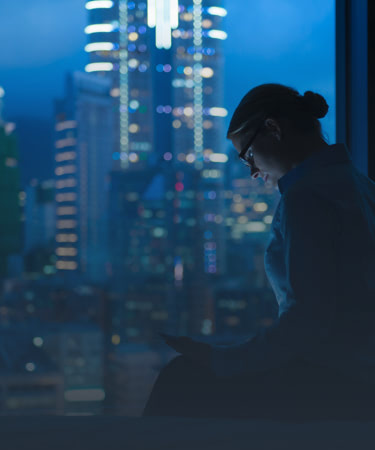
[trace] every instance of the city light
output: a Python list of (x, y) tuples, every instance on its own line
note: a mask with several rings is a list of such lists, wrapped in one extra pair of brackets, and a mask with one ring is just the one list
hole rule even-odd
[(112, 63), (106, 62), (103, 62), (99, 63), (91, 63), (85, 66), (85, 71), (88, 72), (108, 71), (112, 71), (114, 67)]
[(224, 17), (227, 15), (227, 11), (225, 8), (219, 7), (209, 7), (207, 10), (208, 13), (212, 15), (221, 16), (219, 17)]
[(40, 337), (34, 337), (33, 339), (33, 343), (36, 347), (40, 347), (42, 346), (44, 342), (42, 338)]
[(56, 247), (56, 254), (59, 256), (76, 256), (77, 254), (77, 249), (75, 248), (62, 247), (58, 247), (57, 249)]
[(55, 157), (55, 160), (58, 162), (72, 160), (76, 159), (76, 152), (64, 152), (60, 153), (57, 153)]
[(225, 154), (217, 153), (214, 153), (210, 154), (209, 158), (211, 162), (224, 163), (226, 163), (228, 160), (228, 156)]
[(126, 0), (119, 0), (119, 44), (120, 48), (119, 55), (119, 73), (119, 95), (120, 135), (120, 159), (122, 168), (127, 168), (129, 164), (129, 99), (128, 56), (128, 4)]
[(117, 345), (119, 345), (121, 341), (121, 339), (119, 335), (115, 334), (116, 335), (113, 335), (111, 339), (112, 343), (112, 344)]
[(63, 206), (57, 208), (57, 215), (73, 215), (77, 214), (77, 208), (73, 206)]
[(179, 9), (178, 0), (148, 0), (147, 5), (147, 23), (150, 28), (156, 28), (155, 32), (156, 40), (156, 47), (168, 49), (171, 48), (172, 40), (172, 30), (178, 28), (178, 11)]
[(154, 28), (156, 25), (156, 0), (148, 0), (147, 7), (147, 19), (148, 25), (150, 28)]
[(107, 9), (111, 8), (114, 4), (114, 2), (109, 0), (99, 0), (97, 1), (91, 1), (87, 2), (85, 6), (87, 10), (100, 9)]
[(16, 128), (16, 124), (12, 122), (7, 122), (9, 123), (6, 123), (4, 128), (5, 130), (6, 135), (10, 135)]
[(201, 71), (201, 74), (203, 78), (211, 78), (214, 74), (214, 72), (212, 68), (208, 67), (203, 67)]
[(25, 368), (28, 372), (32, 372), (35, 371), (36, 367), (34, 363), (32, 362), (28, 362), (27, 364), (26, 362)]
[(202, 71), (203, 67), (201, 62), (202, 58), (201, 50), (203, 42), (202, 33), (202, 0), (194, 0), (193, 11), (193, 49), (194, 53), (193, 78), (194, 123), (194, 135), (193, 139), (194, 145), (194, 152), (196, 156), (195, 167), (198, 170), (202, 169), (203, 136), (203, 82)]
[(78, 268), (78, 264), (74, 261), (57, 261), (56, 266), (57, 269), (62, 270), (75, 270)]
[(264, 202), (257, 202), (259, 203), (255, 203), (253, 207), (255, 212), (263, 212), (267, 211), (268, 207), (268, 205)]
[(184, 274), (184, 269), (182, 261), (180, 257), (176, 257), (175, 259), (174, 266), (174, 277), (175, 281), (179, 282), (183, 280)]
[(5, 94), (5, 92), (3, 88), (3, 87), (0, 86), (0, 98), (3, 98)]
[(139, 36), (140, 35), (136, 32), (131, 32), (130, 34), (129, 32), (128, 39), (133, 42), (137, 40)]
[(86, 44), (85, 49), (86, 52), (105, 51), (110, 51), (114, 49), (114, 44), (110, 42), (98, 42), (94, 43)]
[(207, 32), (208, 37), (212, 37), (211, 38), (223, 40), (227, 39), (227, 33), (221, 30), (211, 30)]
[(209, 115), (214, 116), (221, 117), (225, 117), (228, 115), (228, 111), (224, 108), (220, 107), (211, 107), (213, 108), (209, 108)]
[(74, 138), (64, 138), (66, 139), (61, 139), (56, 141), (55, 143), (55, 147), (58, 149), (77, 145), (76, 144), (76, 139)]
[(76, 172), (76, 166), (74, 165), (64, 165), (66, 166), (61, 166), (56, 168), (55, 170), (55, 174), (58, 176), (64, 175), (67, 174), (71, 174)]
[(129, 154), (129, 161), (133, 163), (135, 163), (139, 161), (139, 157), (137, 153), (132, 152), (132, 153)]
[(263, 218), (264, 223), (269, 224), (271, 224), (273, 220), (273, 216), (272, 215), (268, 215)]
[(69, 243), (77, 242), (78, 238), (78, 237), (76, 234), (72, 233), (64, 233), (62, 234), (57, 234), (56, 237), (56, 242), (71, 242)]
[(101, 33), (113, 32), (115, 28), (115, 26), (111, 24), (92, 24), (94, 25), (90, 25), (86, 26), (84, 30), (86, 34)]
[(55, 127), (56, 131), (63, 131), (63, 130), (76, 128), (77, 124), (77, 122), (75, 121), (64, 121), (57, 123)]
[(58, 220), (57, 223), (57, 228), (60, 229), (65, 229), (76, 228), (77, 226), (77, 221), (73, 220)]
[(135, 124), (130, 124), (129, 127), (129, 132), (133, 134), (137, 133), (139, 130), (140, 129), (139, 125), (134, 123)]
[(262, 222), (251, 222), (244, 225), (247, 232), (264, 232), (266, 229), (266, 225)]

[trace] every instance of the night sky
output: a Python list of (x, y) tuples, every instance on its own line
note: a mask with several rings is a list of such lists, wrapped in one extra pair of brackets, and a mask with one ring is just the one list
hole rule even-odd
[[(22, 180), (24, 185), (31, 177), (46, 178), (52, 176), (52, 144), (51, 140), (53, 105), (53, 99), (63, 95), (65, 73), (75, 70), (83, 70), (88, 58), (83, 49), (87, 39), (83, 31), (86, 24), (85, 0), (17, 0), (17, 2), (0, 2), (0, 48), (2, 57), (0, 64), (0, 84), (6, 91), (4, 117), (17, 123), (21, 157)], [(242, 97), (250, 88), (265, 82), (277, 82), (289, 85), (301, 91), (314, 90), (325, 96), (331, 109), (322, 127), (328, 132), (330, 144), (335, 141), (334, 130), (335, 119), (334, 96), (335, 60), (334, 37), (334, 0), (228, 0), (224, 2), (228, 12), (224, 25), (229, 37), (225, 42), (225, 106), (231, 114)]]

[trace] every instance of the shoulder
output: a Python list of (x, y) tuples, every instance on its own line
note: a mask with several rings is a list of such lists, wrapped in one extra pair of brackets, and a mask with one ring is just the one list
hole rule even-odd
[(291, 188), (283, 195), (280, 215), (281, 229), (285, 232), (287, 227), (300, 228), (300, 227), (317, 230), (321, 228), (329, 229), (331, 226), (335, 227), (337, 222), (337, 214), (335, 204), (331, 197), (317, 187), (301, 183)]
[(317, 187), (310, 184), (302, 183), (298, 183), (287, 191), (282, 197), (281, 201), (283, 210), (292, 212), (296, 210), (300, 211), (301, 209), (305, 210), (308, 208), (323, 208), (327, 206), (331, 203), (329, 196), (323, 192)]

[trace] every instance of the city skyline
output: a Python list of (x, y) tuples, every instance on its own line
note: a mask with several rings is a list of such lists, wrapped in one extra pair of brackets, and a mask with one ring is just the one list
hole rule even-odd
[[(226, 126), (241, 96), (257, 83), (279, 82), (314, 90), (334, 99), (333, 15), (332, 2), (302, 21), (305, 12), (294, 0), (286, 0), (282, 11), (274, 0), (252, 1), (253, 16), (244, 17), (240, 5), (218, 0), (179, 0), (178, 27), (174, 15), (164, 33), (146, 10), (154, 5), (154, 0), (126, 0), (82, 1), (74, 4), (39, 0), (31, 5), (20, 0), (19, 21), (24, 14), (26, 29), (34, 32), (27, 55), (14, 58), (13, 50), (21, 41), (11, 38), (0, 79), (4, 120), (0, 127), (6, 148), (0, 166), (9, 181), (0, 194), (3, 209), (15, 212), (6, 225), (8, 240), (13, 236), (15, 246), (2, 249), (0, 334), (5, 338), (0, 386), (8, 395), (0, 410), (22, 411), (33, 408), (52, 411), (104, 414), (110, 411), (139, 415), (158, 368), (174, 355), (159, 338), (158, 331), (188, 336), (210, 343), (230, 344), (251, 337), (277, 319), (277, 303), (264, 269), (264, 252), (279, 196), (271, 186), (251, 177), (225, 139)], [(324, 47), (311, 37), (329, 25)], [(284, 10), (295, 34), (276, 19)], [(9, 377), (16, 373), (25, 387), (21, 394)], [(318, 60), (324, 68), (318, 76), (309, 73)], [(332, 139), (335, 112), (332, 108), (328, 122)]]
[[(330, 107), (328, 115), (322, 122), (329, 135), (330, 143), (334, 142), (335, 109), (334, 80), (334, 1), (304, 2), (304, 8), (295, 0), (287, 0), (282, 3), (272, 0), (252, 0), (254, 15), (243, 15), (241, 2), (224, 2), (228, 13), (224, 20), (228, 37), (223, 43), (227, 62), (224, 71), (224, 105), (229, 112), (226, 123), (241, 97), (254, 85), (272, 81), (290, 84), (301, 90), (316, 90), (326, 97)], [(4, 47), (3, 58), (0, 64), (0, 84), (5, 90), (5, 103), (4, 114), (8, 120), (19, 119), (19, 129), (21, 145), (21, 157), (25, 162), (28, 172), (22, 174), (23, 184), (32, 178), (31, 171), (38, 178), (47, 178), (46, 170), (26, 151), (25, 133), (34, 145), (37, 158), (41, 158), (52, 168), (51, 150), (52, 136), (49, 130), (53, 117), (53, 99), (63, 96), (64, 81), (67, 71), (84, 70), (89, 60), (84, 48), (87, 43), (84, 31), (87, 20), (87, 11), (83, 2), (72, 1), (68, 4), (59, 2), (50, 3), (40, 0), (31, 4), (23, 0), (20, 4), (6, 4), (7, 11), (1, 17), (9, 17), (5, 23), (0, 22), (0, 35), (8, 45)], [(25, 23), (21, 33), (9, 26), (13, 22), (12, 17)], [(288, 26), (274, 18), (279, 14), (288, 13)], [(22, 45), (27, 35), (33, 36), (29, 46)], [(32, 126), (25, 123), (25, 117), (34, 122)], [(315, 71), (316, 67), (322, 67), (321, 71)]]

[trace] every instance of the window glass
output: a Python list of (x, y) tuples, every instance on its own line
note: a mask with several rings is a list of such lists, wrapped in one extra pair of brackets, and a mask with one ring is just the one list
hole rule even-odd
[[(0, 222), (0, 414), (115, 414), (139, 417), (159, 372), (177, 353), (166, 345), (157, 332), (191, 337), (214, 345), (239, 343), (276, 322), (278, 311), (275, 297), (264, 270), (264, 256), (274, 212), (281, 194), (261, 180), (252, 178), (225, 137), (230, 118), (243, 95), (257, 84), (274, 82), (323, 94), (330, 108), (321, 125), (329, 143), (335, 140), (335, 5), (333, 0), (240, 0), (228, 2), (205, 0), (158, 1), (154, 12), (151, 0), (77, 1), (52, 2), (24, 0), (7, 4), (6, 14), (0, 14), (0, 38), (2, 45), (0, 87)], [(159, 11), (170, 5), (170, 22)], [(12, 26), (22, 22), (22, 29)]]

